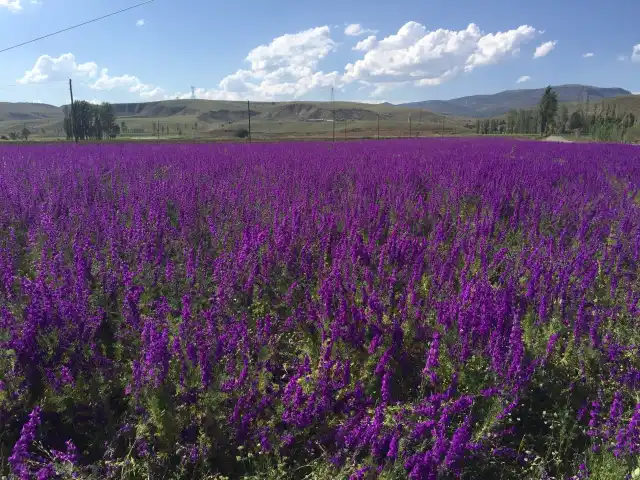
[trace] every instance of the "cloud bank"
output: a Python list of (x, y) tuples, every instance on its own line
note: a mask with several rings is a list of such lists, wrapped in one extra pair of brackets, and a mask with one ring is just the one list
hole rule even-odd
[[(336, 51), (337, 45), (331, 35), (331, 28), (325, 25), (279, 36), (250, 50), (244, 59), (245, 65), (221, 79), (214, 87), (196, 89), (198, 98), (225, 100), (259, 100), (268, 101), (300, 98), (312, 92), (334, 87), (340, 89), (352, 84), (368, 92), (373, 97), (405, 85), (422, 87), (438, 85), (451, 80), (461, 74), (470, 74), (476, 69), (497, 64), (518, 55), (522, 47), (542, 32), (526, 24), (506, 31), (484, 32), (473, 22), (461, 30), (436, 29), (430, 30), (418, 22), (407, 22), (394, 33), (382, 38), (370, 34), (351, 48), (356, 58), (341, 70), (324, 71), (321, 63)], [(79, 63), (73, 54), (67, 53), (56, 57), (43, 54), (18, 82), (23, 83), (41, 83), (69, 78), (78, 78), (88, 81), (89, 88), (96, 90), (108, 90), (123, 89), (137, 94), (144, 100), (172, 98), (189, 98), (192, 92), (169, 92), (156, 84), (144, 82), (136, 76), (128, 73), (112, 75), (108, 69), (93, 62)], [(545, 42), (537, 48), (534, 57), (546, 56), (555, 47), (555, 42)], [(344, 32), (354, 37), (368, 32), (358, 24), (350, 24)]]

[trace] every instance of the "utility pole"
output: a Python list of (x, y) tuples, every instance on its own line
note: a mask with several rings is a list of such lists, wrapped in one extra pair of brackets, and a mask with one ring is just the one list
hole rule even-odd
[(441, 137), (445, 136), (444, 135), (445, 125), (445, 118), (447, 117), (443, 116), (442, 129)]
[(409, 112), (409, 138), (413, 137), (412, 136), (412, 122), (411, 115)]
[(251, 118), (250, 105), (250, 101), (247, 101), (248, 115), (248, 131), (249, 129), (248, 140), (250, 144), (251, 142)]
[(345, 124), (344, 135), (346, 141), (347, 139), (347, 124), (348, 120), (346, 118), (345, 120)]
[(334, 144), (335, 142), (335, 109), (333, 110), (332, 131), (333, 129), (332, 137)]
[(332, 113), (333, 121), (332, 120), (333, 126), (332, 128), (333, 132), (333, 141), (335, 144), (335, 125), (336, 121), (335, 114), (335, 102), (334, 89), (332, 86), (331, 91)]
[(76, 125), (75, 118), (75, 111), (73, 95), (72, 86), (72, 81), (73, 80), (69, 79), (69, 86), (71, 102), (70, 112), (71, 116), (71, 124), (72, 134), (75, 140), (75, 143), (78, 143), (78, 137), (76, 134), (75, 123)]
[(380, 140), (380, 116), (378, 112), (377, 117), (377, 139)]

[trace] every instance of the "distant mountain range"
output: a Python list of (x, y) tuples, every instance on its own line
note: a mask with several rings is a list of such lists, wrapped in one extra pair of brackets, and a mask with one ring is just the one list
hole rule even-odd
[[(449, 100), (435, 100), (406, 103), (398, 105), (413, 108), (419, 108), (436, 113), (455, 116), (470, 117), (489, 117), (502, 115), (512, 109), (531, 108), (538, 104), (544, 92), (544, 88), (532, 89), (509, 90), (489, 95), (476, 95), (457, 98)], [(622, 96), (631, 95), (630, 91), (620, 88), (604, 88), (592, 86), (573, 85), (566, 85), (552, 86), (553, 90), (557, 93), (559, 102), (584, 102), (588, 98), (591, 103), (596, 103), (605, 99)]]

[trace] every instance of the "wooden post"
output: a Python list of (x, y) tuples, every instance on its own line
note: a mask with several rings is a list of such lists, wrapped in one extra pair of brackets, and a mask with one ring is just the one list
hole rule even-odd
[(380, 140), (380, 116), (378, 112), (377, 117), (377, 139)]
[(333, 109), (333, 114), (332, 112), (333, 119), (332, 124), (333, 122), (333, 128), (332, 126), (333, 133), (332, 138), (333, 136), (333, 141), (335, 144), (335, 122), (336, 124), (335, 115), (335, 106)]
[(251, 120), (250, 105), (250, 101), (247, 101), (248, 115), (248, 129), (249, 131), (248, 136), (248, 140), (250, 144), (252, 142), (251, 135)]
[(412, 124), (411, 115), (409, 112), (409, 138), (413, 137), (412, 136)]
[(347, 124), (348, 120), (346, 118), (345, 120), (345, 128), (344, 132), (345, 140), (347, 140)]

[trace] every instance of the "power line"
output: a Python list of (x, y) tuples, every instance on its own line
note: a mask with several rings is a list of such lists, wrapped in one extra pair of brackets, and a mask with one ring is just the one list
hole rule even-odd
[(1, 53), (44, 39), (82, 26), (125, 12), (139, 7), (153, 2), (156, 0), (147, 0), (147, 1), (131, 6), (103, 16), (92, 19), (52, 33), (29, 40), (0, 50), (0, 54)]
[[(42, 83), (24, 83), (4, 84), (0, 84), (0, 87), (4, 88), (5, 87), (28, 87), (37, 89), (40, 88), (47, 88), (52, 87), (58, 88), (59, 85), (68, 83), (68, 79), (66, 80), (48, 80)], [(79, 82), (79, 85), (86, 86), (86, 83), (82, 82)]]

